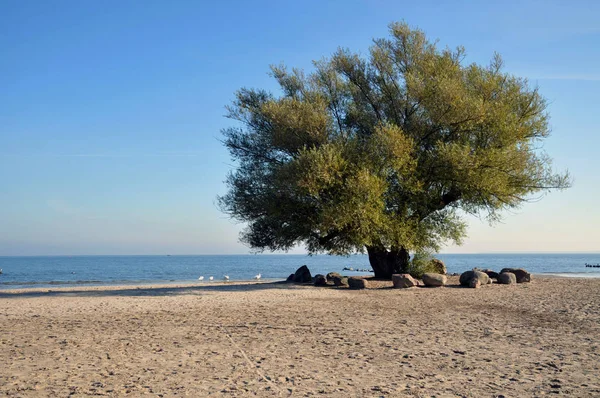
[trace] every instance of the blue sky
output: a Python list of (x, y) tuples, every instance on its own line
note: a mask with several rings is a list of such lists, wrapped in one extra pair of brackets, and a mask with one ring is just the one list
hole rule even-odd
[(73, 254), (191, 254), (245, 253), (249, 250), (237, 241), (240, 226), (218, 211), (215, 198), (226, 191), (223, 182), (233, 163), (219, 141), (220, 130), (230, 125), (224, 109), (241, 86), (277, 89), (267, 74), (270, 63), (310, 69), (311, 61), (332, 54), (340, 45), (366, 54), (372, 38), (386, 36), (388, 22), (403, 20), (426, 31), (430, 38), (439, 38), (441, 46), (465, 45), (468, 62), (488, 63), (495, 50), (502, 55), (508, 72), (529, 78), (549, 101), (553, 134), (544, 144), (559, 170), (569, 169), (575, 178), (575, 186), (566, 192), (556, 192), (507, 216), (495, 227), (471, 218), (469, 236), (462, 247), (446, 247), (445, 252), (600, 251), (599, 172), (600, 114), (600, 1), (529, 1), (501, 2), (467, 1), (267, 1), (211, 2), (189, 1), (1, 1), (0, 7), (0, 255)]

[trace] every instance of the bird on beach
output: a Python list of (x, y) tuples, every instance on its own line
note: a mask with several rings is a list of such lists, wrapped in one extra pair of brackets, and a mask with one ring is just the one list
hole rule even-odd
[(229, 281), (229, 279), (230, 279), (228, 275), (224, 275), (224, 281)]
[(203, 281), (204, 280), (204, 276), (200, 276), (198, 279), (199, 281)]
[(260, 273), (258, 274), (254, 277), (254, 279), (259, 280), (261, 278), (261, 274)]
[(209, 279), (211, 281), (213, 281), (214, 277), (213, 279), (213, 276), (210, 276)]

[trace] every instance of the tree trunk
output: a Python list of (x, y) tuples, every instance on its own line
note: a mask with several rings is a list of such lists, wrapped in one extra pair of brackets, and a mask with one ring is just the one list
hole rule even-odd
[(406, 273), (408, 269), (409, 257), (408, 251), (404, 248), (392, 248), (392, 250), (388, 250), (382, 247), (367, 246), (367, 250), (370, 264), (375, 274), (375, 278), (387, 279), (391, 279), (393, 274)]

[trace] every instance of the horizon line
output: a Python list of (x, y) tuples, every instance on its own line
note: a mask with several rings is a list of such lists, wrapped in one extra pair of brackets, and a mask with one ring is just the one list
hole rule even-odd
[[(22, 254), (12, 255), (0, 254), (0, 258), (7, 257), (139, 257), (143, 256), (152, 257), (178, 257), (201, 256), (291, 256), (317, 256), (348, 257), (356, 255), (367, 255), (364, 253), (354, 253), (347, 255), (335, 255), (324, 253), (309, 254), (307, 253), (232, 253), (228, 254), (224, 253), (202, 254), (170, 254), (167, 253), (163, 254)], [(442, 252), (432, 254), (435, 255), (500, 255), (504, 254), (508, 255), (513, 254), (600, 254), (600, 250), (594, 250), (590, 251), (500, 251), (478, 252), (458, 252), (446, 253)]]

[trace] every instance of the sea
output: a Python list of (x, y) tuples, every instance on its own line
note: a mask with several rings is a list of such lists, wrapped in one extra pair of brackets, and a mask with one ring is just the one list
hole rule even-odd
[[(0, 290), (25, 288), (75, 286), (132, 285), (182, 283), (212, 283), (223, 281), (226, 274), (231, 282), (253, 280), (256, 275), (261, 274), (261, 280), (284, 280), (300, 266), (307, 265), (313, 275), (320, 273), (339, 272), (348, 275), (370, 275), (370, 266), (366, 255), (353, 255), (346, 257), (323, 255), (286, 255), (261, 254), (257, 255), (169, 255), (117, 256), (24, 256), (14, 257), (0, 256)], [(600, 258), (600, 253), (575, 253), (547, 254), (440, 254), (436, 256), (445, 262), (449, 273), (460, 273), (475, 267), (492, 269), (498, 271), (505, 267), (522, 267), (532, 273), (570, 277), (600, 277)], [(586, 265), (599, 265), (595, 267), (586, 267)], [(203, 281), (198, 280), (203, 275)], [(213, 276), (213, 282), (208, 279)]]

